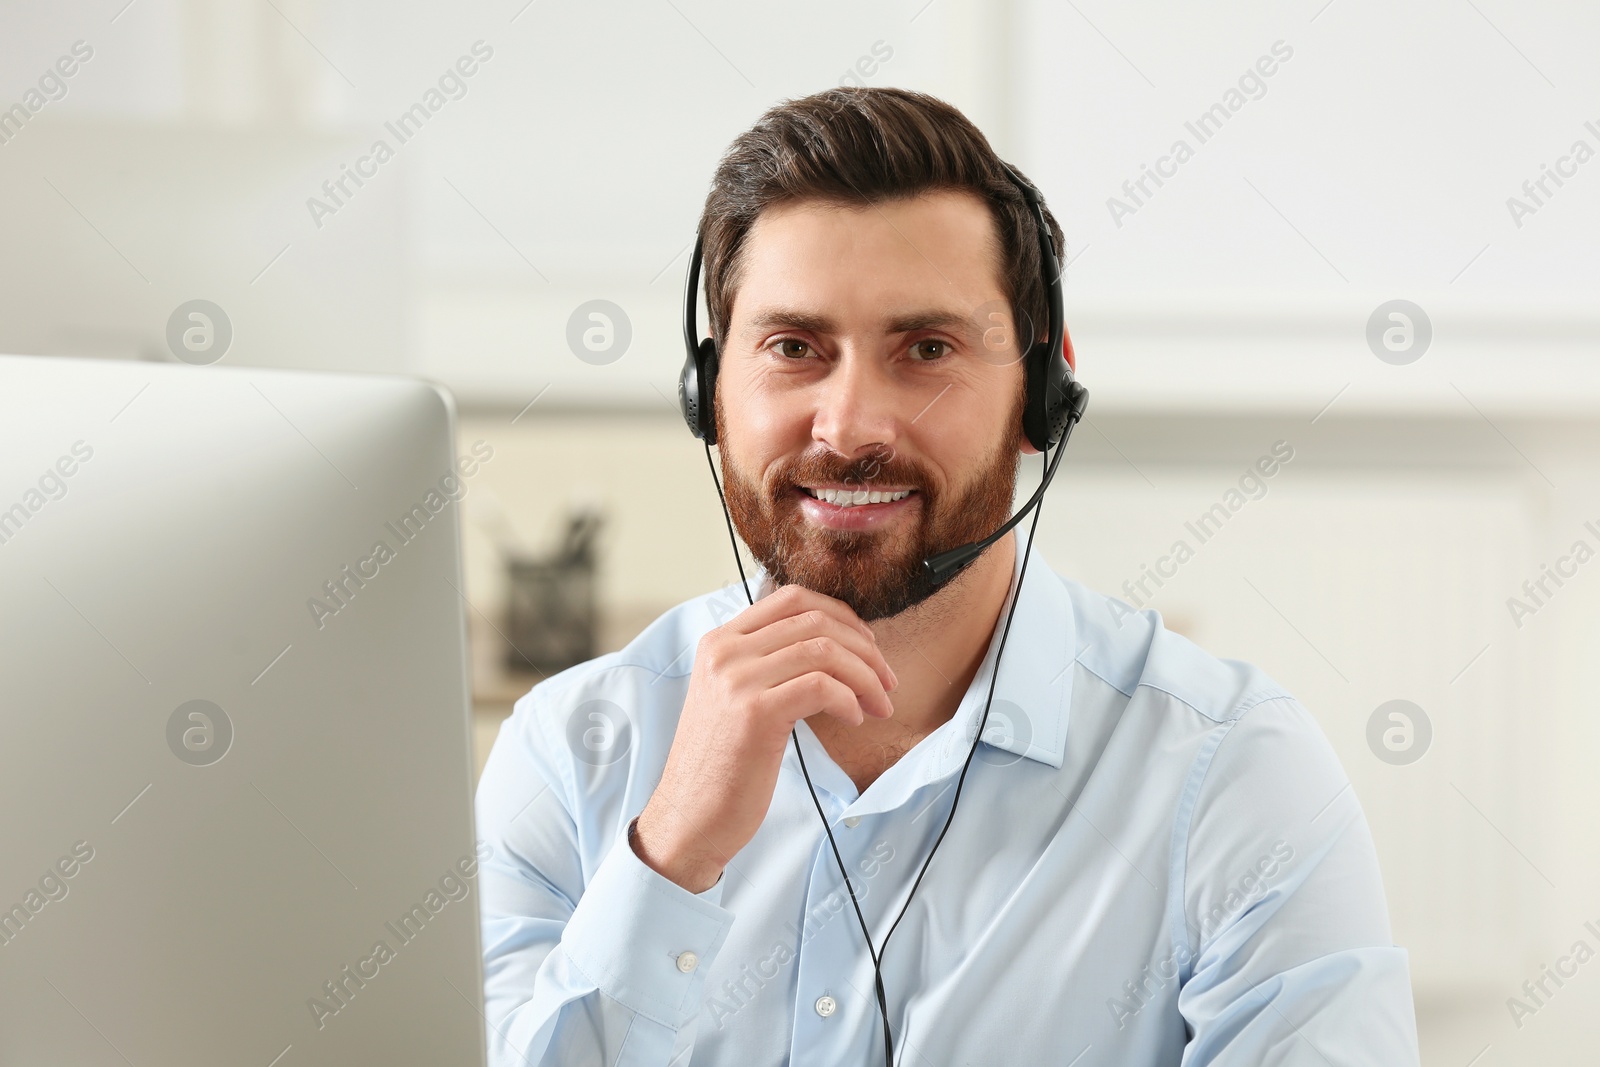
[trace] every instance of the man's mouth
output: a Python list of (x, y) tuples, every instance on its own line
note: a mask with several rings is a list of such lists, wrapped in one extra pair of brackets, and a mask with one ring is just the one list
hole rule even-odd
[(910, 489), (860, 489), (848, 487), (798, 486), (801, 491), (812, 498), (840, 507), (852, 507), (869, 504), (892, 503), (910, 496), (914, 491)]

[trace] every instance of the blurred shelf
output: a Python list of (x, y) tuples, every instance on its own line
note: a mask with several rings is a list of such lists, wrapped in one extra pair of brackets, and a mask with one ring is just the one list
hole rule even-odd
[[(504, 637), (480, 615), (473, 613), (468, 627), (472, 646), (472, 698), (475, 711), (504, 707), (507, 715), (512, 705), (547, 676), (530, 670), (516, 670), (505, 666), (507, 645)], [(600, 610), (600, 631), (597, 642), (597, 655), (621, 649), (667, 608), (627, 606)]]

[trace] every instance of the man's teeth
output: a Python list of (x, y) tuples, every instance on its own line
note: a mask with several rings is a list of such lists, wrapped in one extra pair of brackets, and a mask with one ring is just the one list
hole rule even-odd
[(910, 495), (910, 491), (885, 492), (858, 490), (848, 490), (815, 488), (808, 491), (818, 499), (839, 506), (850, 506), (898, 501)]

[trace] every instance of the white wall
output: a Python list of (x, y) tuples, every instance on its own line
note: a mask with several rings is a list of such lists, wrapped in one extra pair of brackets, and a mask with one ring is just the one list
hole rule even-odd
[[(1320, 406), (1348, 385), (1340, 404), (1362, 410), (1593, 410), (1600, 401), (1600, 315), (1592, 296), (1600, 279), (1600, 161), (1561, 164), (1579, 138), (1600, 152), (1593, 45), (1600, 36), (1600, 8), (1551, 0), (1517, 6), (1432, 0), (1394, 7), (1363, 0), (1211, 4), (947, 0), (762, 6), (715, 2), (379, 4), (366, 0), (144, 0), (126, 9), (117, 0), (71, 11), (36, 2), (11, 6), (0, 42), (0, 101), (15, 99), (79, 38), (96, 54), (3, 154), (10, 162), (53, 129), (55, 148), (37, 145), (10, 203), (40, 217), (83, 274), (72, 304), (44, 297), (0, 315), (0, 348), (27, 347), (30, 319), (60, 325), (84, 306), (121, 307), (139, 282), (88, 227), (90, 222), (134, 264), (168, 253), (174, 292), (216, 287), (198, 234), (137, 225), (181, 208), (206, 149), (150, 148), (124, 197), (91, 195), (117, 175), (71, 143), (101, 136), (92, 119), (114, 118), (134, 145), (178, 137), (292, 141), (301, 166), (265, 169), (239, 206), (225, 232), (238, 249), (239, 299), (256, 315), (382, 324), (404, 317), (403, 337), (376, 336), (367, 357), (308, 328), (290, 355), (276, 339), (236, 358), (341, 367), (377, 361), (449, 382), (465, 400), (495, 403), (551, 385), (549, 404), (650, 403), (674, 384), (682, 268), (711, 167), (728, 141), (773, 102), (833, 84), (877, 47), (866, 83), (928, 89), (967, 109), (1002, 151), (1038, 179), (1069, 235), (1068, 307), (1098, 409)], [(305, 203), (373, 140), (479, 40), (494, 54), (360, 192), (318, 228)], [(1379, 364), (1362, 340), (1368, 314), (1396, 296), (1419, 302), (1434, 322), (1434, 349), (1410, 369)], [(579, 303), (599, 296), (620, 304), (633, 322), (633, 347), (614, 365), (590, 367), (566, 350), (566, 320)], [(1184, 138), (1195, 154), (1130, 214), (1114, 218), (1107, 202)], [(1575, 172), (1518, 225), (1506, 206), (1547, 164)], [(325, 281), (366, 265), (404, 273), (380, 295)], [(1218, 102), (1239, 107), (1204, 144), (1184, 127)], [(1226, 94), (1263, 56), (1274, 73), (1231, 101)], [(80, 218), (32, 170), (88, 197)], [(155, 350), (151, 312), (115, 312)], [(293, 246), (257, 286), (247, 280), (285, 246)]]

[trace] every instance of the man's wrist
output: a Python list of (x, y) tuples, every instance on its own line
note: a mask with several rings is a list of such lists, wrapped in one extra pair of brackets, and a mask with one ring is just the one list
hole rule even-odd
[(672, 847), (662, 845), (650, 825), (641, 828), (641, 823), (646, 821), (647, 810), (630, 821), (627, 836), (628, 842), (636, 857), (649, 868), (683, 888), (698, 895), (713, 887), (722, 877), (722, 865), (705, 862), (697, 858), (680, 856)]

